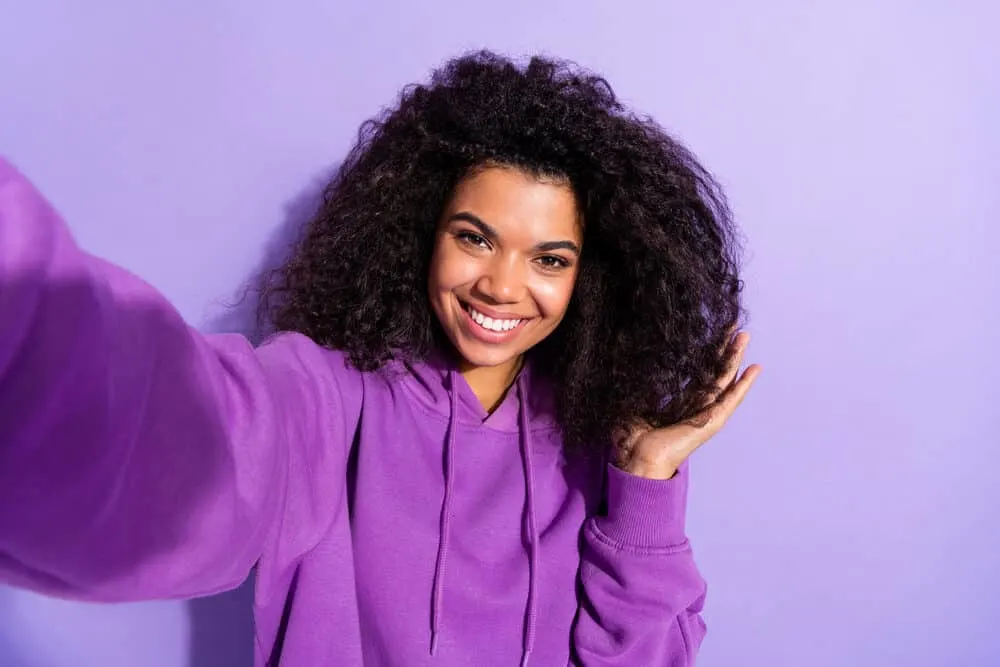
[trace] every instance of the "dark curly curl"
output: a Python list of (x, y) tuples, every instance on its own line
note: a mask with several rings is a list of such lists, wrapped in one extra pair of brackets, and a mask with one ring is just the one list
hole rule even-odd
[(584, 242), (577, 285), (564, 322), (532, 352), (538, 365), (554, 379), (558, 417), (567, 446), (577, 451), (605, 453), (616, 430), (641, 419), (657, 427), (691, 417), (711, 393), (724, 364), (719, 353), (741, 315), (736, 234), (725, 199), (715, 181), (687, 150), (650, 119), (627, 112), (606, 81), (568, 63), (535, 57), (525, 67), (486, 51), (455, 58), (433, 74), (430, 84), (404, 88), (396, 107), (363, 124), (357, 142), (325, 192), (324, 201), (286, 265), (272, 273), (259, 308), (281, 330), (302, 332), (321, 345), (346, 351), (356, 368), (375, 371), (396, 355), (419, 361), (436, 345), (447, 344), (429, 305), (427, 285), (432, 248), (440, 215), (458, 181), (475, 168), (491, 164), (512, 166), (536, 175), (568, 179), (583, 210)]

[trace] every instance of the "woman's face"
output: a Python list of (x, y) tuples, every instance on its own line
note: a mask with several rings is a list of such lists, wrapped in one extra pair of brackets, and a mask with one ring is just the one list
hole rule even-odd
[(476, 171), (457, 185), (439, 223), (429, 276), (429, 300), (443, 328), (464, 361), (472, 367), (498, 366), (511, 362), (552, 333), (566, 313), (578, 272), (582, 238), (581, 217), (571, 188), (563, 181), (537, 178), (513, 168), (489, 167)]

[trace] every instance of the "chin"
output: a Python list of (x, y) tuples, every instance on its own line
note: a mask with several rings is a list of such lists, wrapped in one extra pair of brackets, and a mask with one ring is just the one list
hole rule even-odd
[(503, 365), (509, 363), (518, 357), (523, 353), (514, 351), (497, 349), (485, 349), (480, 345), (463, 341), (463, 343), (456, 346), (457, 351), (461, 358), (468, 364), (474, 367), (494, 367)]

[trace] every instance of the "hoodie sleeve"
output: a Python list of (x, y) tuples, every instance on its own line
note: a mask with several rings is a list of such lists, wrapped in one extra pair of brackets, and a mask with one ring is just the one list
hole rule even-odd
[(53, 208), (14, 167), (0, 158), (0, 581), (59, 597), (105, 601), (191, 597), (233, 588), (241, 583), (276, 534), (309, 541), (331, 512), (343, 485), (313, 483), (320, 470), (326, 479), (345, 479), (346, 454), (360, 409), (359, 377), (337, 370), (337, 357), (296, 334), (280, 335), (256, 350), (240, 335), (205, 336), (192, 329), (153, 288), (127, 272), (82, 252)]
[(582, 667), (642, 666), (647, 667), (688, 667), (695, 664), (695, 657), (705, 633), (705, 625), (700, 615), (707, 587), (696, 567), (684, 530), (689, 467), (685, 464), (672, 479), (663, 481), (640, 478), (608, 465), (607, 514), (589, 519), (584, 529), (580, 574), (582, 595), (574, 632), (572, 665)]

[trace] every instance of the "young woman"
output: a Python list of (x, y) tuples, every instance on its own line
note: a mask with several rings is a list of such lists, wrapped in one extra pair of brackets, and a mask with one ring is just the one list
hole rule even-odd
[(756, 365), (737, 375), (748, 336), (734, 331), (741, 314), (734, 228), (716, 185), (688, 152), (652, 122), (625, 112), (603, 80), (563, 64), (538, 58), (523, 67), (486, 52), (451, 61), (426, 84), (407, 88), (395, 109), (367, 124), (287, 265), (269, 276), (261, 307), (280, 331), (257, 349), (237, 335), (204, 336), (188, 327), (164, 299), (140, 279), (81, 251), (54, 210), (10, 164), (0, 167), (0, 575), (8, 583), (67, 598), (113, 601), (210, 595), (239, 585), (256, 565), (257, 665), (369, 667), (555, 665), (655, 667), (692, 665), (705, 628), (699, 616), (705, 591), (684, 532), (687, 458), (730, 417), (758, 373)]

